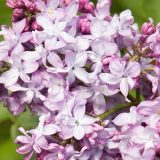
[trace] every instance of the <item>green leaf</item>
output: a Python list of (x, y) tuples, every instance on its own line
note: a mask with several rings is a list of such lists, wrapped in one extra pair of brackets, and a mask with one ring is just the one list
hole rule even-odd
[(35, 128), (37, 126), (38, 122), (38, 117), (30, 112), (28, 108), (26, 111), (22, 113), (16, 118), (16, 122), (18, 126), (21, 126), (26, 129), (26, 130)]
[[(5, 142), (1, 143), (0, 146), (0, 160), (22, 160), (23, 158), (22, 156), (17, 153), (16, 152), (16, 146), (12, 140), (10, 139), (6, 139)], [(1, 136), (0, 138), (2, 138)]]
[(2, 122), (10, 119), (10, 112), (9, 114), (8, 109), (3, 106), (3, 104), (0, 104), (0, 124)]

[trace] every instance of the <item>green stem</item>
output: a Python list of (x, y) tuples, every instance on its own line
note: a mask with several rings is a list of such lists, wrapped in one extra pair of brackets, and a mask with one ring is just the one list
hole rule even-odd
[(136, 98), (139, 103), (141, 100), (140, 89), (141, 88), (137, 88), (136, 91)]
[(138, 102), (134, 102), (128, 103), (127, 102), (123, 104), (119, 104), (115, 106), (115, 107), (108, 110), (102, 114), (98, 115), (97, 117), (98, 117), (102, 120), (106, 119), (106, 118), (112, 114), (122, 110), (125, 109), (130, 108), (132, 106), (138, 105)]

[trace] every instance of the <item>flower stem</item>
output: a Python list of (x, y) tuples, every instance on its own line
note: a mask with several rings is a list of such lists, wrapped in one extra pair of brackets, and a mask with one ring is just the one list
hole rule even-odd
[(138, 102), (136, 101), (128, 103), (127, 102), (123, 104), (119, 104), (115, 106), (115, 107), (108, 110), (102, 114), (98, 115), (97, 117), (98, 117), (102, 120), (106, 119), (106, 118), (112, 114), (124, 109), (129, 108), (132, 106), (137, 106), (138, 104)]

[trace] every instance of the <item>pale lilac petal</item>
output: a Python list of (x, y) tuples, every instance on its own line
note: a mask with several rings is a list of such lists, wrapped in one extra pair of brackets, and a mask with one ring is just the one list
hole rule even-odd
[(111, 62), (109, 66), (110, 72), (114, 75), (118, 76), (122, 76), (124, 74), (125, 66), (125, 65), (121, 63), (117, 60), (115, 60)]
[(38, 10), (43, 11), (46, 9), (46, 5), (44, 1), (40, 0), (36, 0), (38, 1), (35, 1), (36, 6)]
[(19, 147), (16, 151), (21, 154), (26, 154), (30, 152), (31, 150), (32, 152), (32, 144), (28, 144), (26, 145), (25, 145), (21, 147)]
[(33, 146), (34, 151), (37, 153), (41, 153), (41, 148), (35, 143)]
[(55, 37), (47, 39), (45, 41), (45, 48), (49, 50), (54, 50), (62, 48), (66, 46), (66, 43), (62, 41), (57, 41), (59, 40)]
[(63, 63), (59, 56), (53, 52), (52, 52), (48, 55), (48, 59), (47, 57), (49, 63), (53, 66), (57, 68), (63, 68)]
[(119, 89), (115, 88), (109, 87), (106, 85), (100, 85), (99, 87), (99, 91), (106, 96), (111, 96), (119, 92)]
[(30, 78), (26, 73), (22, 72), (20, 73), (20, 77), (24, 82), (29, 83), (30, 82)]
[(58, 20), (64, 18), (66, 15), (65, 10), (61, 8), (56, 8), (58, 9), (54, 10), (53, 15), (50, 17), (54, 17), (52, 18)]
[(87, 50), (89, 47), (89, 41), (86, 39), (79, 36), (79, 37), (76, 38), (76, 43), (78, 50)]
[(87, 53), (85, 52), (79, 52), (81, 53), (77, 53), (74, 66), (80, 67), (84, 67), (86, 63), (87, 59)]
[(122, 78), (120, 84), (120, 90), (122, 94), (123, 94), (125, 98), (128, 96), (129, 88), (128, 83), (126, 78)]
[(39, 25), (44, 29), (47, 31), (51, 31), (53, 27), (53, 21), (52, 23), (51, 19), (47, 18), (46, 16), (40, 15), (36, 18), (38, 25)]
[(98, 118), (94, 118), (87, 115), (86, 114), (80, 122), (80, 125), (90, 125), (96, 122), (97, 120), (98, 122)]
[(74, 72), (75, 76), (80, 80), (85, 83), (90, 83), (89, 76), (88, 74), (90, 73), (87, 73), (84, 69), (76, 67), (73, 72)]
[(113, 121), (114, 124), (118, 126), (122, 126), (127, 124), (131, 124), (132, 122), (132, 118), (130, 114), (128, 113), (122, 113), (118, 115)]
[(28, 74), (31, 73), (35, 72), (38, 68), (39, 66), (38, 62), (23, 62), (23, 71)]
[(102, 36), (100, 35), (105, 32), (106, 28), (106, 27), (108, 24), (109, 23), (96, 19), (92, 21), (90, 25), (91, 26), (90, 29), (92, 35), (96, 37)]
[(20, 43), (18, 43), (14, 48), (11, 53), (12, 53), (12, 55), (16, 54), (14, 55), (19, 55), (23, 53), (24, 49), (23, 45)]
[(60, 35), (61, 38), (67, 43), (74, 43), (75, 42), (75, 38), (69, 34), (65, 32), (61, 32)]
[(56, 133), (56, 132), (60, 130), (59, 127), (54, 124), (47, 124), (46, 126), (45, 124), (43, 131), (43, 135), (52, 135)]
[(21, 58), (22, 58), (22, 60), (30, 62), (33, 62), (39, 60), (41, 58), (40, 54), (36, 51), (27, 51), (23, 52), (23, 54)]
[(85, 105), (83, 104), (79, 106), (78, 106), (75, 108), (73, 113), (74, 115), (75, 120), (78, 121), (82, 120), (83, 116), (84, 118), (85, 112)]
[(30, 32), (25, 32), (21, 34), (20, 38), (20, 42), (23, 43), (24, 43), (32, 39), (32, 33)]
[(46, 156), (45, 156), (44, 160), (52, 160), (57, 158), (57, 154), (55, 153), (51, 153), (49, 154)]
[(65, 57), (65, 62), (67, 66), (73, 66), (75, 62), (76, 55), (77, 54), (71, 51), (67, 51)]
[(23, 143), (21, 142), (28, 144), (26, 143), (31, 143), (32, 142), (32, 138), (27, 136), (19, 136), (17, 137), (16, 138), (16, 143)]
[(22, 19), (21, 21), (14, 23), (13, 24), (13, 29), (16, 34), (19, 34), (23, 31), (26, 24), (26, 19)]
[(141, 67), (139, 63), (137, 62), (132, 62), (130, 61), (127, 66), (125, 70), (125, 74), (126, 76), (135, 77), (139, 76), (141, 71)]
[(67, 17), (66, 16), (67, 21), (71, 20), (75, 15), (76, 17), (76, 15), (78, 11), (79, 6), (78, 2), (74, 1), (68, 5), (66, 9)]
[(110, 15), (110, 8), (111, 2), (107, 0), (106, 1), (102, 0), (98, 0), (97, 7), (96, 6), (97, 10), (97, 14), (98, 18), (103, 19)]
[(31, 152), (27, 154), (24, 158), (24, 160), (30, 160), (31, 159), (34, 152), (35, 151), (31, 151)]
[(96, 115), (98, 115), (104, 113), (106, 110), (107, 105), (106, 104), (104, 97), (102, 94), (97, 94), (99, 95), (94, 95), (93, 99), (92, 97), (93, 101), (93, 108)]
[(131, 90), (135, 85), (135, 82), (131, 77), (127, 77), (128, 84)]
[(73, 128), (68, 126), (63, 126), (62, 125), (61, 130), (60, 136), (64, 139), (69, 139), (73, 137)]
[(73, 133), (74, 137), (78, 140), (80, 140), (84, 137), (85, 133), (84, 128), (80, 126), (75, 126), (74, 130), (73, 128)]
[(47, 7), (53, 9), (55, 9), (59, 6), (60, 2), (59, 0), (47, 0)]
[(99, 76), (100, 79), (104, 82), (108, 84), (115, 85), (113, 84), (118, 84), (120, 81), (120, 77), (115, 76), (109, 73), (101, 73)]
[(127, 27), (134, 22), (134, 19), (130, 10), (126, 10), (120, 13), (120, 22), (122, 26), (122, 27), (126, 28)]
[(0, 78), (0, 82), (5, 84), (6, 86), (10, 86), (16, 83), (19, 77), (19, 71), (17, 69), (11, 68), (10, 70), (2, 74)]
[(38, 138), (36, 142), (36, 143), (40, 148), (44, 149), (48, 149), (48, 143), (45, 137), (43, 136), (42, 136)]

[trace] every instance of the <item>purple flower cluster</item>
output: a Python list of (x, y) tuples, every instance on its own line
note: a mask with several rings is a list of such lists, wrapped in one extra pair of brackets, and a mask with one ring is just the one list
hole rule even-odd
[(20, 145), (17, 149), (18, 154), (25, 155), (25, 160), (30, 160), (34, 153), (37, 160), (144, 160), (154, 160), (160, 157), (160, 63), (160, 24), (155, 27), (152, 19), (142, 25), (141, 32), (138, 31), (137, 24), (134, 23), (134, 19), (130, 10), (126, 10), (117, 15), (111, 16), (110, 12), (111, 0), (98, 0), (96, 5), (87, 0), (7, 0), (7, 5), (13, 9), (13, 24), (11, 28), (2, 25), (0, 33), (5, 39), (0, 43), (0, 75), (1, 99), (13, 115), (19, 115), (28, 108), (40, 118), (36, 128), (26, 131), (22, 127), (18, 129), (24, 134), (16, 138), (16, 143)]

